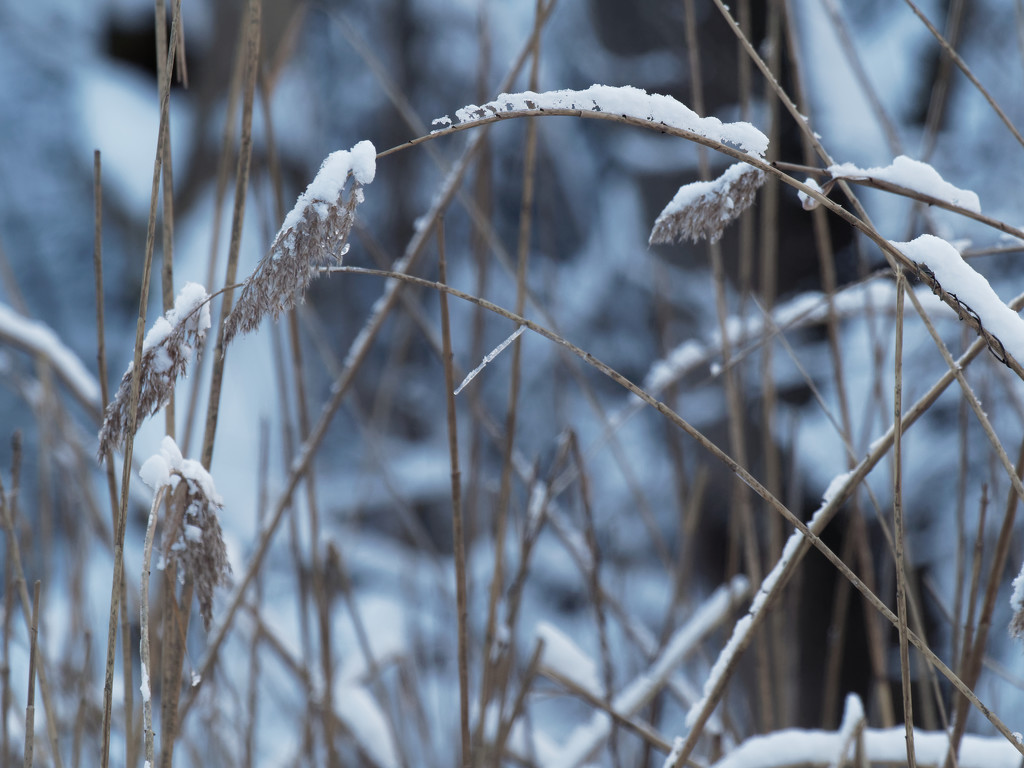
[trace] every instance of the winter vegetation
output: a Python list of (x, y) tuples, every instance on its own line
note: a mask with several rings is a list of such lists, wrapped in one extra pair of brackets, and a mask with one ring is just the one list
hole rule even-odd
[(0, 406), (10, 448), (0, 452), (0, 764), (72, 766), (464, 766), (761, 768), (907, 766), (1010, 768), (1024, 762), (1024, 550), (1017, 516), (1024, 489), (1024, 297), (1020, 285), (1023, 142), (1015, 100), (1024, 72), (1024, 12), (999, 2), (866, 3), (829, 0), (445, 3), (432, 0), (333, 5), (271, 0), (67, 3), (48, 22), (27, 4), (0, 11), (0, 72), (17, 74), (0, 94), (0, 111), (20, 152), (0, 150), (0, 199)]

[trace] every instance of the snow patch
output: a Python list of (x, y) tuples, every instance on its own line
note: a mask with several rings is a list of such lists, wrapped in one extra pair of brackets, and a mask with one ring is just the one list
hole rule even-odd
[[(714, 117), (703, 118), (672, 97), (659, 94), (649, 94), (644, 90), (630, 86), (616, 87), (596, 84), (584, 90), (558, 90), (539, 93), (528, 91), (517, 93), (502, 93), (494, 100), (482, 105), (471, 104), (454, 113), (459, 124), (468, 124), (507, 112), (564, 109), (618, 114), (661, 124), (698, 135), (719, 142), (733, 144), (749, 154), (763, 158), (769, 143), (768, 137), (748, 122), (725, 123)], [(450, 119), (446, 116), (433, 121), (447, 126)]]
[(1019, 362), (1024, 362), (1024, 320), (1000, 299), (986, 278), (972, 268), (952, 245), (938, 237), (925, 234), (909, 242), (889, 242), (916, 263), (925, 265), (930, 270), (941, 287), (974, 312), (984, 328), (998, 339), (1009, 354)]
[(350, 173), (358, 184), (365, 185), (371, 183), (375, 176), (376, 149), (370, 141), (363, 140), (349, 150), (339, 150), (332, 153), (323, 161), (317, 175), (297, 200), (295, 205), (287, 215), (280, 230), (281, 233), (298, 226), (306, 209), (314, 210), (322, 218), (326, 218), (329, 209), (340, 197)]
[(827, 168), (833, 178), (860, 179), (872, 179), (889, 182), (944, 201), (975, 213), (981, 213), (980, 201), (977, 194), (972, 191), (960, 189), (945, 181), (931, 165), (900, 155), (889, 166), (862, 169), (851, 163), (836, 164)]

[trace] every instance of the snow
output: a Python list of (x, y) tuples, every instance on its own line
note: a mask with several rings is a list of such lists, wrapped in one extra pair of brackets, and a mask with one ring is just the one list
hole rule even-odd
[[(658, 219), (677, 214), (707, 198), (720, 195), (728, 195), (730, 188), (740, 180), (742, 176), (754, 169), (743, 163), (736, 163), (731, 166), (717, 178), (711, 181), (702, 181), (694, 182), (681, 186), (673, 198), (665, 207), (659, 215)], [(726, 203), (726, 208), (732, 208), (732, 203)]]
[[(710, 364), (712, 376), (718, 376), (722, 366), (710, 361), (721, 349), (721, 335), (715, 332), (712, 343), (706, 344), (694, 339), (686, 339), (661, 359), (653, 363), (644, 379), (644, 388), (654, 395), (701, 365)], [(892, 281), (875, 280), (850, 286), (832, 295), (832, 305), (838, 317), (860, 316), (878, 307), (895, 305), (895, 285)], [(816, 290), (797, 295), (776, 307), (772, 313), (771, 325), (783, 330), (821, 322), (828, 317), (829, 304), (824, 294)], [(752, 314), (744, 318), (730, 316), (726, 323), (726, 333), (731, 348), (762, 337), (766, 332), (764, 315)], [(924, 286), (915, 289), (919, 299), (929, 311), (940, 312), (952, 311)]]
[(336, 691), (335, 707), (339, 717), (367, 754), (379, 768), (397, 768), (400, 764), (397, 753), (386, 718), (376, 701), (363, 686), (352, 686)]
[(999, 339), (1006, 351), (1019, 362), (1024, 362), (1024, 320), (1000, 299), (986, 278), (972, 268), (952, 245), (938, 237), (925, 234), (909, 242), (890, 242), (910, 259), (929, 268), (944, 291), (951, 294), (976, 314), (985, 329)]
[[(173, 330), (173, 325), (165, 316), (161, 315), (154, 322), (144, 338), (143, 347), (144, 352), (154, 347), (162, 345)], [(169, 313), (174, 311), (171, 309)]]
[(656, 361), (651, 367), (643, 383), (644, 389), (652, 393), (657, 393), (678, 379), (688, 371), (707, 360), (708, 352), (704, 345), (692, 339), (687, 339), (677, 346), (663, 359)]
[[(726, 585), (721, 586), (704, 602), (687, 622), (677, 629), (649, 669), (638, 676), (612, 699), (612, 709), (620, 714), (633, 715), (650, 702), (665, 685), (670, 675), (705, 636), (721, 622), (736, 602), (743, 598), (750, 586), (747, 578), (739, 574)], [(548, 761), (551, 765), (568, 766), (581, 766), (609, 735), (611, 727), (610, 718), (603, 712), (596, 712), (589, 722), (575, 729), (570, 735), (561, 750)]]
[[(516, 93), (502, 93), (494, 100), (482, 105), (469, 105), (455, 112), (460, 125), (468, 124), (503, 113), (517, 111), (572, 110), (618, 114), (665, 125), (723, 143), (733, 144), (749, 154), (763, 158), (770, 142), (763, 133), (748, 122), (725, 123), (714, 117), (703, 118), (672, 97), (659, 94), (649, 94), (644, 90), (630, 86), (616, 87), (596, 84), (584, 90), (558, 90), (539, 93), (528, 91)], [(444, 123), (448, 116), (433, 121)]]
[[(152, 188), (153, 168), (159, 122), (159, 102), (156, 83), (129, 67), (91, 62), (89, 67), (77, 66), (75, 78), (77, 82), (75, 105), (80, 123), (80, 136), (74, 133), (78, 157), (91, 157), (93, 149), (101, 150), (105, 194), (112, 194), (122, 204), (130, 207), (136, 215), (144, 216), (148, 210)], [(185, 158), (191, 150), (189, 144), (191, 115), (187, 101), (172, 96), (170, 102), (170, 117), (173, 159)]]
[(141, 666), (141, 676), (140, 691), (145, 702), (149, 702), (151, 696), (149, 671), (144, 661)]
[(893, 163), (886, 167), (860, 168), (851, 163), (831, 165), (828, 170), (834, 178), (859, 179), (872, 179), (884, 181), (922, 193), (976, 213), (981, 213), (980, 200), (975, 192), (958, 188), (944, 180), (941, 176), (931, 165), (900, 155), (894, 159)]
[(167, 486), (170, 482), (170, 469), (166, 460), (162, 454), (155, 454), (145, 461), (139, 471), (139, 475), (143, 482), (155, 491), (162, 487)]
[[(713, 764), (712, 768), (780, 768), (792, 765), (831, 765), (845, 745), (846, 733), (815, 730), (785, 729), (748, 739), (722, 759)], [(1001, 737), (990, 738), (968, 735), (962, 740), (958, 765), (962, 768), (1019, 768), (1021, 756), (1014, 746)], [(906, 764), (906, 734), (903, 725), (886, 729), (865, 729), (863, 733), (863, 746), (865, 758), (870, 763)], [(943, 765), (949, 745), (948, 735), (942, 732), (915, 731), (915, 752), (918, 764)]]
[(100, 387), (97, 380), (73, 351), (66, 346), (49, 326), (41, 322), (29, 319), (19, 314), (5, 304), (0, 303), (0, 336), (5, 342), (19, 346), (34, 354), (46, 358), (60, 377), (74, 392), (79, 399), (98, 408), (100, 403)]
[(681, 186), (672, 199), (658, 215), (649, 239), (650, 244), (670, 242), (691, 239), (696, 242), (701, 236), (713, 243), (719, 240), (726, 226), (733, 221), (754, 202), (757, 190), (765, 179), (763, 171), (745, 163), (734, 163), (714, 180), (693, 182)]
[(456, 396), (491, 362), (507, 347), (526, 330), (526, 326), (520, 326), (500, 344), (483, 358), (482, 362), (468, 374), (466, 376), (454, 392)]
[[(804, 210), (811, 211), (818, 207), (820, 203), (817, 200), (801, 190), (798, 190), (798, 197)], [(819, 193), (825, 194), (823, 190), (815, 179), (809, 177), (804, 180), (804, 184)]]
[(139, 472), (141, 479), (155, 491), (166, 485), (173, 485), (176, 481), (174, 476), (179, 476), (199, 486), (204, 496), (216, 505), (222, 505), (222, 499), (216, 491), (212, 477), (199, 461), (184, 458), (174, 439), (170, 436), (164, 436), (160, 444), (159, 453), (153, 455), (144, 462)]
[(1013, 592), (1010, 601), (1011, 606), (1015, 613), (1024, 610), (1024, 564), (1017, 576), (1012, 583)]
[(535, 632), (538, 639), (544, 642), (541, 664), (545, 667), (554, 671), (594, 697), (603, 698), (603, 690), (594, 661), (567, 635), (546, 620), (538, 622)]
[(202, 337), (211, 326), (211, 317), (209, 307), (209, 297), (204, 286), (194, 282), (186, 282), (176, 296), (174, 306), (162, 316), (158, 317), (148, 331), (143, 342), (143, 352), (162, 345), (180, 323), (185, 322), (185, 330), (193, 331)]
[(822, 497), (822, 506), (830, 504), (833, 499), (852, 477), (853, 471), (838, 474), (832, 479)]
[(370, 141), (362, 140), (349, 150), (337, 150), (324, 159), (318, 172), (305, 191), (298, 198), (295, 205), (285, 218), (280, 231), (282, 233), (297, 226), (307, 209), (312, 209), (322, 218), (326, 218), (328, 207), (336, 203), (341, 196), (350, 173), (356, 182), (363, 185), (371, 183), (375, 176), (376, 149)]

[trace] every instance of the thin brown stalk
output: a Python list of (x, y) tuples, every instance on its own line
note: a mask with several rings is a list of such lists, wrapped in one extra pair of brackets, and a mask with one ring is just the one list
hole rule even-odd
[[(1017, 511), (1022, 495), (1017, 487), (1024, 476), (1024, 441), (1021, 442), (1014, 477), (1017, 481), (1008, 493), (1006, 506), (990, 570), (978, 623), (965, 666), (963, 677), (968, 686), (973, 688), (979, 679), (985, 655), (985, 649), (1000, 585), (1002, 584)], [(956, 716), (950, 741), (950, 761), (954, 758), (966, 728), (967, 708), (961, 698), (957, 703)]]
[[(741, 392), (743, 387), (739, 368), (731, 364), (731, 348), (727, 326), (729, 311), (722, 247), (713, 236), (708, 244), (721, 345), (730, 452), (739, 466), (748, 467), (744, 404)], [(763, 573), (757, 530), (754, 524), (751, 500), (738, 476), (733, 479), (729, 519), (730, 535), (730, 561), (733, 545), (741, 548), (746, 575), (754, 583), (760, 582)], [(705, 112), (702, 75), (700, 63), (700, 39), (698, 34), (694, 0), (685, 0), (686, 32), (689, 55), (693, 108), (701, 115)], [(772, 692), (769, 647), (767, 641), (756, 644), (757, 712), (758, 722), (763, 731), (772, 729)], [(711, 176), (705, 147), (697, 146), (701, 180), (707, 182)], [(751, 199), (767, 176), (758, 172), (753, 187), (745, 196)], [(726, 575), (730, 576), (737, 571), (727, 567)]]
[(505, 720), (500, 723), (497, 737), (494, 746), (495, 755), (499, 757), (505, 756), (505, 746), (515, 724), (523, 713), (526, 699), (539, 672), (539, 666), (543, 655), (544, 643), (539, 637), (526, 667), (519, 690), (513, 702), (510, 714)]
[[(0, 514), (8, 539), (8, 555), (13, 567), (14, 581), (21, 602), (22, 614), (26, 627), (31, 627), (33, 623), (33, 609), (29, 597), (25, 572), (22, 564), (20, 547), (15, 524), (17, 510), (16, 499), (18, 491), (18, 481), (20, 458), (20, 436), (16, 433), (14, 438), (12, 468), (12, 495), (8, 498), (0, 479)], [(53, 763), (58, 768), (62, 765), (57, 732), (57, 714), (50, 697), (50, 689), (47, 683), (46, 672), (47, 666), (43, 650), (37, 647), (34, 655), (35, 661), (35, 672), (34, 679), (37, 679), (43, 704)]]
[[(249, 565), (229, 601), (220, 625), (209, 639), (209, 644), (197, 671), (202, 680), (217, 659), (219, 651), (254, 574), (258, 571), (284, 513), (290, 508), (294, 494), (326, 434), (328, 427), (354, 381), (355, 376), (396, 301), (400, 281), (394, 281), (386, 287), (383, 295), (375, 305), (373, 313), (351, 346), (342, 369), (331, 388), (331, 395), (321, 408), (320, 415), (308, 438), (298, 450), (291, 464), (287, 480), (265, 527), (261, 532)], [(394, 268), (400, 271), (412, 268), (420, 256), (438, 218), (451, 202), (473, 157), (483, 132), (474, 135), (436, 196), (430, 209), (423, 218), (424, 225), (416, 231)], [(201, 686), (191, 688), (183, 707), (181, 718), (185, 716)]]
[[(826, 646), (827, 652), (825, 660), (822, 687), (822, 695), (823, 701), (820, 727), (828, 729), (836, 727), (838, 720), (838, 708), (843, 695), (841, 676), (843, 664), (846, 659), (847, 625), (851, 592), (849, 582), (840, 578), (835, 585), (831, 602), (831, 613), (827, 633)], [(859, 537), (855, 536), (850, 525), (844, 535), (840, 552), (840, 556), (844, 562), (852, 562)]]
[(902, 434), (903, 348), (904, 297), (906, 286), (904, 274), (901, 270), (897, 272), (897, 291), (895, 345), (894, 414), (893, 453), (893, 499), (897, 608), (903, 707), (908, 768), (916, 768), (916, 754), (914, 748), (914, 730), (912, 696), (912, 682), (909, 659), (907, 612), (905, 549), (905, 533), (903, 521), (902, 492)]
[[(734, 652), (726, 658), (725, 673), (719, 676), (698, 713), (692, 729), (679, 753), (679, 761), (688, 759), (714, 707), (723, 695), (727, 681), (735, 671), (740, 655), (749, 645), (755, 631), (776, 602), (781, 591), (788, 583), (798, 565), (812, 546), (818, 549), (869, 602), (873, 608), (895, 627), (899, 619), (819, 537), (840, 507), (892, 445), (893, 429), (874, 442), (868, 454), (848, 476), (829, 503), (822, 508), (810, 528), (772, 495), (747, 471), (701, 433), (664, 404), (589, 353), (549, 330), (492, 303), (438, 283), (397, 272), (383, 273), (379, 271), (352, 267), (338, 267), (330, 271), (384, 276), (442, 291), (474, 303), (521, 325), (568, 349), (599, 371), (643, 400), (697, 441), (701, 447), (723, 462), (800, 533), (796, 550), (773, 577), (761, 610), (754, 613), (734, 645)], [(1014, 741), (1008, 728), (931, 650), (918, 634), (908, 630), (908, 638), (934, 667), (945, 677), (1009, 740)], [(956, 376), (950, 370), (907, 411), (901, 423), (904, 431), (921, 417)], [(977, 356), (986, 344), (979, 339), (964, 354), (954, 368), (958, 371)], [(1011, 306), (1024, 302), (1024, 297), (1018, 297)], [(1014, 743), (1024, 754), (1024, 746)]]
[[(515, 442), (521, 378), (522, 351), (521, 340), (517, 338), (513, 343), (506, 413), (502, 468), (494, 527), (494, 557), (489, 594), (480, 700), (480, 716), (477, 726), (477, 740), (480, 741), (486, 711), (495, 692), (491, 686), (502, 686), (503, 681), (496, 681), (497, 666), (502, 660), (496, 645), (496, 615), (504, 584), (505, 552), (505, 541), (511, 494), (512, 476), (511, 456)], [(527, 296), (526, 281), (532, 232), (537, 144), (537, 128), (535, 120), (527, 120), (523, 166), (523, 182), (520, 202), (516, 278), (516, 314), (524, 314)], [(531, 90), (538, 89), (542, 0), (536, 0), (529, 81)]]
[[(253, 143), (252, 127), (255, 87), (258, 73), (261, 38), (261, 0), (248, 0), (244, 16), (246, 28), (245, 43), (245, 66), (243, 78), (243, 96), (242, 125), (236, 173), (235, 194), (230, 242), (224, 284), (228, 287), (236, 282), (237, 270), (244, 218)], [(208, 470), (211, 466), (218, 419), (226, 349), (225, 344), (226, 321), (231, 312), (234, 295), (232, 289), (224, 293), (213, 362), (201, 461)]]
[[(249, 0), (244, 17), (246, 25), (245, 68), (241, 142), (239, 152), (231, 237), (225, 281), (225, 286), (231, 286), (235, 281), (248, 182), (252, 143), (251, 126), (260, 41), (260, 0)], [(170, 606), (170, 632), (165, 633), (165, 641), (163, 674), (161, 764), (162, 768), (171, 768), (174, 746), (180, 726), (178, 711), (185, 639), (190, 615), (192, 590), (190, 580), (186, 579), (180, 606)], [(225, 320), (231, 309), (233, 293), (229, 288), (224, 295), (213, 363), (205, 433), (201, 459), (203, 466), (209, 469), (212, 460), (213, 442), (216, 430), (224, 359), (224, 332)]]
[[(102, 250), (102, 166), (100, 149), (94, 150), (94, 241), (93, 256), (95, 287), (97, 342), (97, 367), (101, 396), (100, 405), (101, 413), (105, 413), (109, 402), (109, 391), (105, 339), (105, 310)], [(135, 764), (135, 743), (133, 731), (133, 692), (131, 664), (122, 664), (124, 711), (125, 745), (128, 766)], [(103, 460), (111, 511), (112, 529), (116, 532), (119, 508), (117, 482), (112, 456), (108, 451)], [(131, 658), (131, 645), (126, 582), (122, 580), (120, 601), (122, 644), (122, 654), (125, 659)]]
[[(932, 87), (924, 129), (924, 141), (920, 154), (920, 160), (927, 162), (935, 148), (942, 122), (947, 110), (952, 78), (952, 61), (950, 57), (945, 56), (940, 59), (938, 71), (932, 80)], [(962, 0), (950, 0), (946, 21), (946, 36), (951, 49), (955, 50), (962, 27), (966, 3)]]
[[(601, 550), (598, 543), (587, 473), (575, 432), (569, 431), (568, 440), (571, 457), (578, 470), (580, 503), (583, 510), (584, 538), (589, 556), (587, 579), (596, 618), (601, 659), (605, 704), (611, 709), (614, 693), (614, 665), (608, 639), (608, 621), (603, 594), (600, 584)], [(613, 766), (621, 767), (621, 759), (618, 753), (618, 728), (613, 724), (609, 737), (609, 748)]]
[[(971, 644), (970, 656), (966, 661), (963, 678), (966, 684), (971, 688), (975, 686), (981, 671), (983, 656), (997, 595), (1009, 553), (1010, 541), (1018, 504), (1024, 496), (1024, 442), (1022, 442), (1016, 468), (1011, 464), (981, 404), (971, 389), (962, 371), (952, 357), (928, 318), (919, 305), (915, 296), (911, 294), (912, 299), (949, 368), (953, 373), (992, 446), (995, 453), (1011, 481), (1012, 487), (1008, 495), (1005, 513), (990, 572), (975, 638)], [(957, 701), (957, 710), (946, 766), (952, 765), (966, 726), (967, 705), (962, 698)]]
[[(11, 755), (8, 713), (12, 706), (10, 655), (10, 645), (15, 593), (12, 561), (10, 557), (5, 557), (2, 587), (4, 592), (3, 615), (0, 621), (2, 628), (2, 645), (0, 645), (0, 713), (0, 755)], [(0, 481), (0, 513), (6, 520), (6, 504), (3, 498), (2, 483)]]
[(145, 759), (148, 765), (154, 765), (154, 752), (155, 732), (153, 728), (151, 682), (152, 667), (150, 662), (149, 607), (149, 590), (150, 566), (158, 512), (167, 490), (167, 486), (163, 486), (156, 492), (150, 511), (144, 540), (143, 555), (143, 564), (140, 587), (140, 634), (141, 676), (143, 692), (143, 723)]
[(605, 713), (610, 717), (613, 727), (621, 727), (633, 733), (662, 753), (666, 755), (672, 751), (672, 746), (667, 739), (658, 733), (649, 725), (629, 713), (618, 711), (606, 701), (597, 696), (592, 692), (580, 687), (572, 679), (549, 667), (542, 667), (540, 673), (556, 682), (575, 696), (581, 699), (592, 707)]
[[(761, 457), (766, 488), (779, 497), (782, 493), (782, 473), (776, 431), (778, 396), (774, 371), (774, 348), (766, 325), (761, 350)], [(760, 194), (759, 251), (756, 258), (761, 270), (760, 300), (769, 316), (775, 305), (778, 289), (780, 188), (776, 178), (767, 176)], [(793, 655), (788, 652), (787, 629), (797, 622), (794, 600), (788, 600), (783, 609), (776, 611), (769, 628), (768, 637), (772, 657), (770, 671), (775, 675), (769, 689), (775, 694), (770, 716), (764, 721), (770, 725), (790, 720), (795, 703), (791, 688), (779, 682), (792, 678)], [(769, 67), (775, 73), (781, 72), (786, 30), (783, 25), (784, 3), (773, 3), (768, 7), (769, 19), (768, 35), (770, 48)], [(769, 99), (768, 159), (777, 157), (781, 133), (780, 107), (777, 99)], [(784, 545), (784, 524), (778, 516), (770, 515), (768, 521), (768, 558), (778, 558)], [(744, 54), (741, 46), (737, 45), (737, 56), (741, 73), (750, 78), (750, 61)], [(745, 2), (738, 11), (741, 28), (750, 30), (748, 6)], [(749, 259), (753, 260), (752, 215), (743, 219), (750, 229)]]
[(327, 567), (331, 573), (337, 576), (352, 622), (358, 644), (367, 668), (367, 676), (386, 716), (392, 739), (399, 752), (402, 766), (409, 766), (410, 762), (405, 752), (405, 741), (399, 737), (401, 731), (388, 703), (388, 692), (381, 677), (381, 666), (375, 656), (362, 611), (356, 599), (350, 578), (341, 553), (334, 541), (329, 541), (327, 545)]
[[(454, 391), (455, 385), (452, 363), (453, 359), (447, 297), (442, 291), (440, 298), (443, 356), (451, 482), (453, 534), (457, 612), (457, 651), (460, 703), (461, 764), (467, 768), (472, 764), (469, 715), (468, 642), (468, 602), (466, 584), (466, 557), (461, 497), (461, 475), (458, 450), (457, 416)], [(436, 227), (439, 253), (439, 274), (441, 283), (445, 285), (447, 281), (444, 235), (444, 219), (439, 217)]]
[[(214, 286), (220, 245), (221, 220), (227, 189), (237, 113), (238, 95), (242, 87), (246, 51), (245, 40), (248, 29), (240, 25), (238, 39), (225, 109), (225, 117), (217, 168), (217, 179), (210, 230), (211, 239), (205, 286)], [(181, 447), (186, 454), (191, 454), (192, 434), (196, 419), (200, 389), (196, 386), (190, 390), (185, 421), (185, 432)]]
[[(961, 585), (965, 583), (967, 533), (966, 514), (966, 501), (969, 471), (968, 458), (968, 429), (969, 419), (967, 403), (961, 398), (958, 407), (958, 467), (956, 521), (956, 557), (954, 573), (954, 583), (958, 586), (954, 591), (951, 623), (951, 646), (953, 659), (963, 659), (965, 648), (963, 643), (964, 631), (963, 611), (964, 591)], [(960, 666), (957, 671), (962, 674), (964, 668)]]
[[(259, 697), (259, 680), (261, 672), (260, 657), (260, 642), (261, 634), (257, 624), (252, 634), (248, 675), (247, 715), (245, 727), (243, 767), (252, 768), (258, 746), (256, 732)], [(269, 440), (269, 424), (265, 418), (260, 421), (260, 433), (258, 467), (260, 480), (258, 489), (256, 507), (257, 524), (261, 526), (265, 520), (267, 509), (270, 455)], [(263, 585), (264, 579), (257, 577), (254, 584), (254, 606), (263, 604)]]
[(961, 654), (957, 657), (959, 661), (958, 673), (963, 677), (967, 677), (968, 661), (971, 656), (977, 617), (977, 602), (980, 594), (981, 573), (984, 555), (984, 544), (987, 519), (988, 497), (988, 484), (983, 482), (974, 541), (970, 583), (968, 589), (968, 599), (965, 616), (963, 621), (964, 629)]
[(33, 764), (36, 668), (38, 655), (38, 642), (37, 644), (40, 593), (41, 582), (37, 579), (34, 584), (32, 617), (30, 627), (30, 651), (28, 689), (28, 699), (26, 708), (25, 725), (24, 768), (31, 768)]
[(979, 92), (988, 103), (1017, 141), (1024, 147), (1024, 138), (989, 92), (976, 77), (963, 59), (943, 36), (939, 30), (933, 25), (912, 0), (904, 0), (913, 12), (922, 22), (938, 42), (945, 54), (952, 60)]
[(886, 110), (866, 70), (852, 38), (847, 24), (843, 18), (836, 0), (826, 0), (821, 4), (828, 15), (839, 42), (840, 48), (861, 91), (868, 101), (875, 118), (882, 128), (891, 151), (895, 154), (902, 154), (901, 143), (898, 132)]
[[(125, 441), (119, 504), (115, 528), (114, 561), (104, 680), (103, 713), (101, 733), (102, 738), (100, 762), (101, 768), (107, 768), (109, 761), (111, 730), (111, 716), (118, 616), (120, 612), (124, 573), (123, 553), (127, 516), (128, 494), (131, 475), (134, 441), (130, 438)], [(154, 163), (144, 262), (131, 379), (127, 421), (129, 435), (134, 437), (137, 421), (136, 405), (139, 401), (142, 351), (145, 329), (156, 229), (156, 211), (162, 165), (162, 149), (158, 146)], [(169, 79), (163, 83), (160, 95), (160, 127), (158, 131), (159, 143), (166, 139), (166, 128), (169, 112)], [(180, 19), (180, 0), (176, 0), (171, 29), (172, 38), (176, 37)]]

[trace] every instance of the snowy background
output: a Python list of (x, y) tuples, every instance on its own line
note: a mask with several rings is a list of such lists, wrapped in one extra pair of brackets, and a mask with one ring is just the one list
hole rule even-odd
[[(700, 178), (696, 144), (613, 123), (554, 116), (539, 121), (527, 313), (639, 384), (672, 374), (658, 396), (767, 483), (798, 516), (807, 519), (834, 477), (847, 471), (891, 425), (895, 285), (878, 248), (832, 216), (818, 232), (791, 187), (778, 186), (777, 212), (766, 224), (764, 197), (722, 239), (723, 279), (716, 283), (706, 243), (649, 247), (650, 227), (681, 184)], [(102, 152), (105, 349), (113, 388), (132, 359), (159, 113), (151, 4), (138, 0), (84, 2), (0, 3), (0, 474), (16, 517), (27, 581), (42, 580), (41, 631), (66, 754), (96, 755), (113, 553), (106, 475), (95, 461), (98, 416), (93, 187), (94, 149)], [(198, 691), (179, 740), (179, 764), (323, 765), (330, 755), (369, 765), (453, 765), (459, 724), (450, 484), (437, 294), (410, 288), (374, 343), (315, 458), (315, 493), (301, 485), (211, 674)], [(749, 570), (737, 529), (741, 506), (751, 514), (763, 575), (791, 529), (665, 419), (555, 345), (525, 333), (500, 619), (521, 597), (511, 636), (507, 717), (538, 636), (547, 640), (545, 663), (602, 700), (628, 688), (717, 588)], [(326, 155), (369, 139), (379, 152), (431, 131), (431, 120), (492, 99), (534, 29), (534, 3), (415, 0), (316, 4), (265, 0), (252, 160), (238, 274), (248, 276)], [(795, 1), (773, 4), (739, 2), (762, 57), (782, 61), (781, 77), (835, 162), (883, 168), (901, 154), (929, 163), (951, 185), (976, 192), (984, 215), (1022, 227), (1024, 149), (905, 3)], [(385, 283), (376, 277), (336, 274), (316, 281), (297, 314), (234, 343), (228, 352), (212, 475), (225, 505), (221, 519), (235, 576), (245, 573), (266, 515), (281, 495), (302, 436), (297, 381), (313, 422)], [(749, 121), (771, 137), (770, 159), (806, 163), (798, 130), (773, 101), (711, 0), (694, 1), (696, 50), (687, 45), (686, 2), (558, 2), (543, 28), (537, 90), (629, 85), (672, 96), (724, 121)], [(838, 729), (849, 693), (860, 695), (870, 727), (902, 723), (896, 633), (886, 623), (875, 638), (858, 595), (846, 596), (831, 566), (813, 552), (740, 670), (716, 727), (725, 751), (749, 736), (785, 727)], [(903, 438), (903, 488), (911, 585), (930, 646), (955, 669), (969, 602), (973, 557), (986, 579), (1011, 484), (955, 383)], [(230, 97), (244, 3), (185, 0), (182, 10), (189, 83), (171, 88), (170, 123), (174, 186), (174, 291), (191, 281), (221, 288), (231, 225), (239, 108)], [(513, 309), (526, 121), (495, 124), (444, 221), (450, 284)], [(507, 349), (459, 395), (469, 579), (470, 692), (481, 687), (511, 363)], [(401, 255), (472, 130), (379, 159), (345, 263), (386, 268)], [(1018, 240), (964, 217), (867, 188), (859, 194), (879, 234), (899, 243), (929, 232), (954, 243), (1006, 302), (1024, 289)], [(939, 30), (962, 4), (955, 47), (1014, 124), (1024, 123), (1020, 6), (1008, 0), (920, 3)], [(823, 538), (894, 608), (895, 570), (878, 517), (892, 524), (892, 460), (883, 460)], [(536, 680), (510, 745), (524, 761), (555, 766), (593, 725), (594, 705), (548, 678)], [(1010, 582), (1024, 555), (1016, 525), (977, 694), (1014, 730), (1021, 730), (1022, 647), (1008, 637)], [(28, 643), (6, 545), (4, 580), (4, 761), (23, 746)], [(728, 633), (733, 611), (673, 670), (674, 687), (635, 711), (672, 742)], [(1024, 419), (1021, 381), (984, 352), (967, 373), (1012, 462)], [(516, 328), (452, 299), (454, 362), (465, 373)], [(909, 311), (904, 335), (904, 408), (948, 370), (922, 322)], [(213, 353), (177, 388), (176, 433), (183, 455), (198, 457)], [(912, 654), (917, 725), (938, 731), (953, 697)], [(133, 616), (150, 491), (135, 481), (127, 530), (126, 573)], [(600, 765), (661, 765), (664, 755), (621, 727), (592, 757)], [(915, 287), (955, 356), (975, 337), (921, 285)], [(166, 431), (162, 414), (145, 422), (134, 444), (138, 464), (158, 451)], [(524, 545), (531, 510), (550, 483), (561, 484), (537, 541)], [(837, 356), (830, 347), (821, 292), (833, 279), (839, 287)], [(115, 677), (113, 763), (126, 761), (121, 673)], [(202, 662), (209, 637), (198, 620), (191, 625), (185, 674)], [(765, 307), (791, 328), (762, 355)], [(337, 725), (329, 751), (320, 726), (327, 674)], [(414, 272), (437, 279), (437, 248), (432, 241)], [(565, 445), (570, 432), (581, 447), (586, 494)], [(603, 598), (596, 600), (585, 561), (598, 551)], [(761, 699), (758, 666), (770, 661), (771, 708)], [(822, 274), (818, 237), (831, 235), (830, 276)], [(321, 627), (312, 584), (325, 585), (327, 626)], [(720, 311), (729, 318), (730, 365), (724, 370)], [(42, 707), (36, 706), (37, 753), (46, 762)], [(159, 315), (160, 287), (156, 269), (147, 326)], [(483, 237), (467, 212), (475, 205), (493, 228)], [(989, 738), (993, 728), (975, 712), (968, 729)], [(507, 90), (528, 89), (528, 63)], [(708, 154), (713, 177), (733, 161)], [(310, 506), (318, 510), (319, 538), (310, 532)], [(493, 739), (497, 713), (488, 713), (484, 735)], [(731, 374), (738, 394), (730, 407), (725, 380)], [(689, 85), (699, 64), (701, 94)]]

